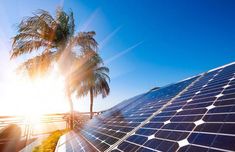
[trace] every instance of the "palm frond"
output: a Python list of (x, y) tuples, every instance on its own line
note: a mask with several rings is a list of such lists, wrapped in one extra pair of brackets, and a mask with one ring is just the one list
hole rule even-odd
[(34, 50), (38, 50), (41, 47), (45, 47), (45, 48), (50, 46), (51, 45), (43, 41), (39, 41), (29, 40), (27, 41), (19, 41), (18, 44), (14, 45), (13, 48), (12, 52), (11, 53), (11, 58), (15, 58), (21, 55), (26, 53), (30, 53)]
[(35, 33), (31, 32), (23, 32), (25, 33), (20, 33), (16, 35), (13, 39), (13, 45), (12, 43), (13, 46), (17, 44), (17, 42), (31, 39), (40, 39), (41, 37), (39, 33), (33, 32)]
[(97, 51), (98, 44), (96, 40), (94, 39), (95, 33), (96, 32), (91, 31), (93, 32), (80, 32), (76, 37), (75, 35), (75, 39), (76, 45), (77, 45), (81, 46), (82, 52), (91, 51)]
[(19, 66), (17, 70), (19, 72), (24, 72), (28, 73), (28, 75), (32, 78), (36, 77), (37, 76), (44, 76), (49, 70), (53, 62), (53, 60), (55, 53), (50, 51), (48, 51), (38, 56), (32, 58), (26, 61)]
[(68, 29), (69, 27), (69, 35), (72, 37), (74, 35), (75, 29), (75, 25), (74, 16), (72, 11), (70, 11), (69, 16)]
[(102, 59), (100, 57), (97, 53), (93, 51), (94, 52), (87, 52), (86, 56), (82, 56), (82, 57), (78, 59), (79, 66), (70, 74), (70, 76), (67, 81), (69, 84), (71, 91), (75, 91), (77, 94), (77, 96), (83, 96), (88, 94), (91, 88), (93, 89), (94, 96), (100, 95), (101, 93), (102, 97), (106, 97), (109, 94), (110, 90), (108, 83), (110, 80), (109, 75), (108, 77), (109, 69), (106, 67), (100, 65), (103, 65)]
[(25, 18), (21, 22), (18, 26), (18, 31), (19, 33), (24, 32), (29, 32), (40, 30), (44, 32), (52, 33), (50, 32), (52, 32), (54, 27), (55, 27), (56, 23), (52, 16), (46, 11), (42, 10), (38, 10), (35, 14), (34, 12), (34, 16)]
[(93, 88), (93, 92), (95, 97), (99, 95), (100, 94), (101, 94), (103, 98), (109, 95), (110, 91), (109, 85), (107, 81), (104, 79), (99, 79), (97, 83), (96, 81), (96, 85), (93, 87), (91, 88)]

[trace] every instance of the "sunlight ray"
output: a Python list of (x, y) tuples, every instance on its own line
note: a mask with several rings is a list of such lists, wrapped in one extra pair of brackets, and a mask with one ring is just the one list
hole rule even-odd
[(120, 52), (108, 59), (103, 62), (106, 64), (108, 64), (113, 61), (123, 56), (129, 52), (133, 50), (144, 42), (145, 41), (141, 41), (132, 46)]
[(100, 10), (99, 8), (95, 10), (89, 17), (82, 25), (79, 29), (79, 31), (86, 31), (87, 29), (98, 14)]
[(109, 34), (101, 41), (100, 41), (99, 45), (99, 49), (102, 49), (108, 42), (108, 41), (112, 40), (110, 39), (116, 35), (116, 33), (124, 26), (120, 26), (118, 27)]

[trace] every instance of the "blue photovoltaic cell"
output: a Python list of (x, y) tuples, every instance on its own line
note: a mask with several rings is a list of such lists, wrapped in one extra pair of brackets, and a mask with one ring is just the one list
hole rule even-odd
[[(77, 128), (71, 139), (66, 140), (67, 147), (66, 151), (82, 151), (86, 148), (87, 151), (126, 151), (130, 152), (135, 151), (143, 152), (160, 151), (207, 151), (235, 151), (235, 67), (235, 63), (228, 65), (189, 79), (158, 89), (152, 90), (146, 93), (136, 96), (117, 105), (87, 123), (81, 128)], [(76, 147), (76, 144), (81, 145)]]

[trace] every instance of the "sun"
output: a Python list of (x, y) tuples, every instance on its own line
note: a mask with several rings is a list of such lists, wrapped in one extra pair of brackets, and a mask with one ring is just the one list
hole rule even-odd
[(5, 87), (5, 93), (3, 99), (4, 102), (1, 103), (4, 115), (21, 115), (33, 117), (38, 118), (40, 115), (52, 113), (57, 113), (68, 112), (68, 103), (65, 95), (64, 86), (64, 80), (62, 76), (55, 72), (52, 72), (46, 76), (42, 78), (38, 78), (31, 81), (27, 76), (21, 77), (14, 72), (13, 71), (9, 78), (9, 82)]

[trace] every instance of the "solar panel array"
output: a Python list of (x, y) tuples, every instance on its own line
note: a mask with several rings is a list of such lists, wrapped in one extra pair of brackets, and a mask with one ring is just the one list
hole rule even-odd
[(149, 92), (133, 98), (118, 105), (87, 123), (83, 128), (76, 130), (80, 139), (73, 138), (66, 140), (66, 143), (80, 144), (82, 148), (74, 148), (71, 146), (65, 151), (86, 151), (83, 147), (92, 147), (92, 151), (140, 151), (235, 151), (235, 67), (235, 63), (230, 65), (213, 70), (201, 75), (155, 90)]

